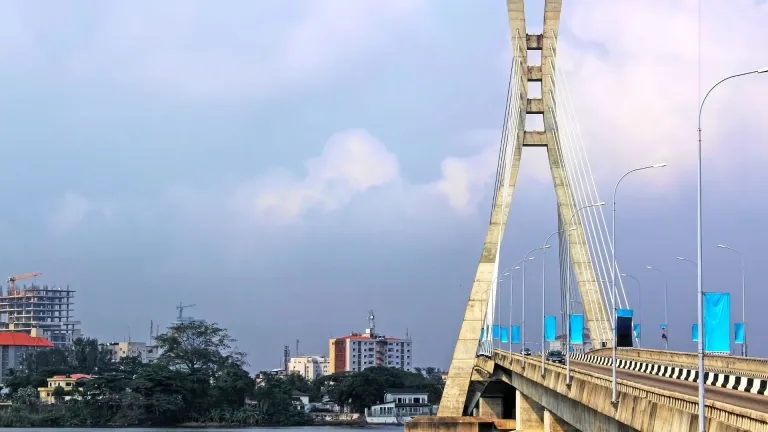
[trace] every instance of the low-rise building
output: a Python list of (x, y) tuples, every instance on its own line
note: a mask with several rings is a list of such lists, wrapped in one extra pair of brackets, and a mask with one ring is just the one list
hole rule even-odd
[[(61, 387), (66, 391), (72, 392), (76, 387), (76, 383), (90, 380), (93, 376), (84, 374), (72, 374), (70, 375), (59, 375), (47, 379), (48, 383), (47, 387), (42, 387), (38, 388), (41, 400), (47, 403), (54, 403), (55, 401), (54, 392), (57, 387)], [(64, 396), (64, 400), (69, 400), (72, 396), (70, 393), (69, 395)]]
[(400, 425), (404, 424), (413, 417), (420, 416), (428, 416), (432, 414), (432, 406), (428, 401), (428, 392), (422, 390), (412, 389), (388, 389), (385, 394), (384, 403), (374, 405), (370, 408), (366, 409), (366, 419), (369, 424), (387, 424)]
[(290, 358), (288, 365), (288, 373), (296, 373), (301, 375), (308, 380), (312, 380), (328, 374), (330, 363), (328, 357), (316, 356), (299, 356)]
[(149, 363), (157, 359), (159, 355), (159, 351), (157, 347), (141, 342), (112, 342), (103, 344), (103, 346), (110, 354), (110, 358), (114, 361), (118, 361), (125, 357), (138, 357), (142, 362)]
[(310, 408), (309, 395), (304, 393), (293, 390), (292, 393), (292, 401), (295, 406), (302, 411), (309, 412)]
[(11, 370), (18, 370), (22, 365), (22, 359), (24, 354), (31, 350), (50, 348), (54, 347), (54, 344), (42, 336), (32, 336), (24, 332), (8, 331), (0, 331), (0, 381), (7, 379)]

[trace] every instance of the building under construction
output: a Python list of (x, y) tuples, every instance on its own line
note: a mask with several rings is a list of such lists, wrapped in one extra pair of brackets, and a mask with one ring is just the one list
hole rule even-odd
[(0, 327), (5, 330), (24, 332), (33, 336), (43, 336), (56, 346), (64, 346), (70, 344), (75, 338), (80, 337), (79, 322), (73, 320), (74, 290), (55, 286), (45, 286), (34, 285), (17, 288), (15, 282), (23, 278), (30, 277), (36, 273), (9, 278), (9, 287), (7, 292), (0, 291)]

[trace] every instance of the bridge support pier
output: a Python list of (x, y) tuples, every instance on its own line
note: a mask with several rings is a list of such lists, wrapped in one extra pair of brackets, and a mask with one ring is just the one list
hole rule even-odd
[(516, 390), (516, 415), (517, 429), (527, 431), (544, 431), (545, 423), (545, 408), (541, 405), (518, 390)]
[(479, 409), (478, 416), (483, 418), (500, 419), (504, 418), (504, 399), (501, 397), (481, 397), (479, 401)]
[(566, 422), (566, 421), (556, 415), (549, 410), (545, 410), (544, 415), (544, 430), (547, 432), (579, 432), (579, 430)]

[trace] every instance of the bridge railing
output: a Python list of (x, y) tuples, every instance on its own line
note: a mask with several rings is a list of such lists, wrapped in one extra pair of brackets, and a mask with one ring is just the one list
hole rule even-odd
[[(547, 374), (542, 378), (540, 362), (526, 362), (523, 368), (522, 355), (501, 350), (495, 350), (492, 358), (477, 365), (487, 369), (493, 369), (489, 373), (496, 375), (500, 373), (514, 373), (556, 391), (638, 430), (645, 430), (647, 416), (637, 416), (635, 409), (622, 411), (611, 404), (611, 377), (576, 369), (571, 370), (572, 381), (570, 386), (566, 384), (566, 368), (556, 364), (547, 364)], [(616, 382), (620, 396), (620, 404), (630, 402), (629, 396), (638, 401), (648, 401), (692, 414), (698, 414), (698, 399), (694, 396), (689, 396), (620, 379)], [(768, 414), (712, 400), (706, 400), (705, 414), (707, 418), (744, 430), (755, 431), (768, 431)], [(594, 387), (587, 390), (590, 385)]]

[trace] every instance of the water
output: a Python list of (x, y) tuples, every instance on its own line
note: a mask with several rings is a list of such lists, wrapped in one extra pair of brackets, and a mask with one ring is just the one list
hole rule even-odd
[(267, 427), (241, 428), (136, 428), (3, 428), (1, 432), (29, 432), (35, 430), (41, 430), (61, 432), (117, 432), (121, 431), (128, 432), (197, 432), (202, 430), (206, 430), (222, 432), (241, 432), (245, 430), (257, 430), (261, 432), (353, 432), (361, 429), (366, 432), (399, 432), (403, 431), (404, 427), (388, 426), (367, 426), (363, 428), (357, 427), (325, 426), (273, 428)]

